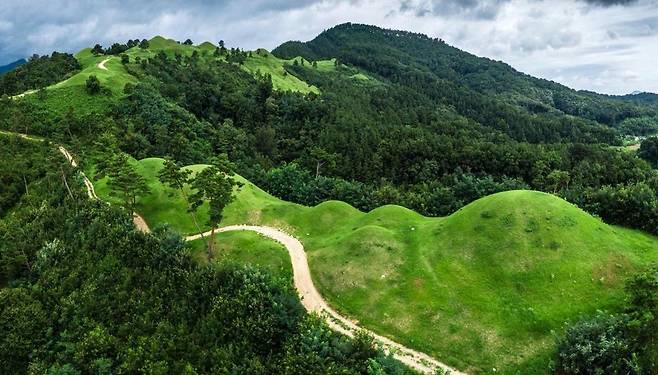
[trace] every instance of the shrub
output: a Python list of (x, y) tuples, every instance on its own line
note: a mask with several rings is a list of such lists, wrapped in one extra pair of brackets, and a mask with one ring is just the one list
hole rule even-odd
[(593, 318), (583, 320), (568, 328), (565, 336), (557, 341), (557, 353), (556, 370), (561, 373), (572, 374), (641, 374), (635, 353), (631, 350), (633, 346), (626, 334), (626, 328), (628, 319), (625, 315), (617, 316), (600, 313)]
[(100, 93), (101, 89), (100, 81), (98, 79), (95, 75), (90, 75), (87, 80), (86, 83), (86, 89), (89, 94), (94, 95)]

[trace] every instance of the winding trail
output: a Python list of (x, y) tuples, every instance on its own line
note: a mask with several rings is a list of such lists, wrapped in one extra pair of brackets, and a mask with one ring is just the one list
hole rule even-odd
[(97, 64), (97, 67), (102, 70), (106, 70), (107, 72), (108, 68), (104, 65), (110, 60), (110, 57), (108, 57)]
[[(308, 312), (317, 314), (324, 317), (328, 325), (334, 330), (350, 337), (354, 337), (357, 332), (364, 331), (383, 347), (386, 352), (392, 354), (397, 360), (418, 371), (425, 374), (435, 374), (439, 368), (451, 375), (467, 375), (440, 362), (426, 354), (406, 347), (390, 339), (358, 326), (356, 323), (344, 317), (330, 307), (320, 294), (313, 283), (304, 247), (298, 239), (276, 228), (265, 226), (241, 225), (233, 225), (215, 229), (215, 233), (219, 233), (235, 231), (252, 231), (280, 243), (287, 249), (292, 263), (294, 284), (303, 306)], [(99, 200), (92, 183), (81, 170), (80, 172), (89, 198)], [(144, 219), (134, 212), (133, 220), (137, 229), (146, 233), (150, 233), (150, 228)], [(70, 152), (64, 147), (59, 144), (58, 149), (65, 157), (72, 167), (77, 168), (77, 163)], [(185, 237), (185, 241), (193, 241), (212, 234), (212, 230), (204, 233)], [(39, 138), (34, 138), (24, 134), (0, 131), (0, 133), (11, 134), (33, 141), (44, 141)]]
[[(327, 323), (332, 329), (353, 338), (355, 332), (364, 331), (383, 347), (385, 351), (392, 354), (396, 359), (422, 373), (429, 374), (435, 374), (437, 369), (440, 368), (452, 375), (466, 375), (450, 367), (425, 354), (406, 347), (390, 339), (360, 327), (352, 321), (342, 316), (329, 306), (314, 286), (305, 251), (301, 242), (296, 238), (273, 227), (245, 225), (233, 225), (216, 229), (216, 233), (236, 231), (250, 231), (258, 233), (263, 236), (281, 243), (288, 251), (292, 263), (294, 284), (304, 308), (308, 311), (324, 316)], [(185, 237), (186, 241), (201, 239), (201, 234)], [(202, 234), (209, 237), (211, 230)]]

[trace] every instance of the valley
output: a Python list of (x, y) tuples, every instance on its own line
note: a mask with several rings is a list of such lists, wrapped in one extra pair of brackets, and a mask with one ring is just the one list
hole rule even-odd
[(83, 49), (74, 55), (56, 53), (31, 59), (0, 76), (0, 179), (0, 333), (0, 373), (64, 373), (196, 373), (495, 374), (576, 374), (589, 357), (605, 358), (594, 366), (603, 373), (628, 373), (630, 367), (653, 371), (656, 348), (651, 336), (658, 288), (653, 277), (658, 257), (658, 152), (652, 142), (658, 130), (658, 109), (650, 96), (613, 96), (581, 91), (519, 72), (504, 63), (481, 58), (421, 34), (348, 23), (329, 28), (308, 42), (285, 42), (273, 50), (226, 48), (223, 41), (199, 43), (157, 37)]

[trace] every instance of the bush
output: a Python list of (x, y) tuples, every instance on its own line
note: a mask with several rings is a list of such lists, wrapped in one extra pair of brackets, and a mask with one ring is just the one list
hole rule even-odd
[(565, 336), (557, 341), (557, 353), (556, 370), (568, 374), (640, 374), (639, 365), (630, 340), (626, 333), (628, 319), (625, 315), (617, 316), (600, 313), (593, 318), (583, 320), (568, 328)]
[(617, 315), (599, 313), (592, 318), (583, 320), (569, 327), (564, 337), (557, 340), (556, 369), (557, 373), (573, 374), (655, 374), (658, 370), (658, 344), (655, 339), (658, 328), (658, 268), (655, 267), (634, 277), (626, 286), (626, 290), (629, 295), (625, 312)]
[(94, 95), (100, 93), (101, 89), (101, 85), (99, 80), (98, 79), (95, 75), (90, 75), (86, 81), (86, 89), (89, 94)]

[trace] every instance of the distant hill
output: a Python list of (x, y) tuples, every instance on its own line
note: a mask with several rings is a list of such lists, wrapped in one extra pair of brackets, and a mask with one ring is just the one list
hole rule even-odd
[(618, 97), (621, 99), (626, 101), (644, 104), (649, 105), (658, 105), (658, 94), (646, 92), (634, 92), (634, 93)]
[[(647, 106), (656, 102), (607, 96), (585, 91), (577, 91), (552, 81), (536, 78), (518, 71), (502, 62), (476, 56), (449, 45), (442, 40), (411, 32), (385, 29), (374, 26), (346, 23), (327, 30), (309, 42), (290, 41), (283, 44), (272, 51), (276, 56), (287, 59), (300, 55), (310, 60), (338, 58), (340, 62), (363, 69), (370, 73), (399, 84), (410, 85), (439, 101), (454, 106), (461, 114), (482, 123), (495, 118), (518, 122), (522, 120), (510, 113), (518, 110), (532, 115), (549, 113), (569, 115), (615, 127), (622, 123), (625, 119), (655, 115), (655, 108)], [(501, 116), (505, 111), (511, 114)]]
[(0, 75), (15, 69), (17, 67), (22, 65), (26, 63), (28, 61), (27, 60), (23, 58), (3, 66), (0, 66)]

